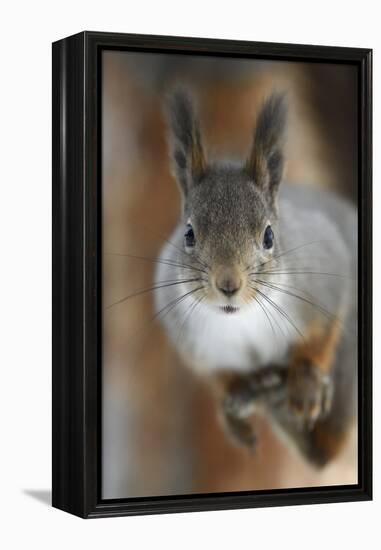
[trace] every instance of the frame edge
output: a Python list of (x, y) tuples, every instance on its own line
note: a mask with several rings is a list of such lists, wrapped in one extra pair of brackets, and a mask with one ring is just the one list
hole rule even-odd
[(83, 295), (83, 223), (82, 206), (84, 198), (83, 185), (83, 164), (85, 160), (83, 144), (84, 125), (83, 112), (84, 88), (84, 33), (53, 43), (52, 50), (52, 209), (53, 224), (52, 229), (53, 258), (52, 273), (53, 298), (52, 321), (53, 325), (52, 338), (52, 443), (52, 506), (85, 518), (85, 475), (84, 458), (85, 454), (83, 400), (85, 395), (83, 353), (83, 315), (82, 311)]

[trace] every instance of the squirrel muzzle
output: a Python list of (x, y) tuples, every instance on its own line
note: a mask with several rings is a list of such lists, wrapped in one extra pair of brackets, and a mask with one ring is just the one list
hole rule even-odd
[(225, 297), (230, 298), (237, 294), (242, 286), (242, 279), (240, 274), (237, 269), (224, 267), (218, 269), (215, 276), (215, 283), (216, 287), (220, 293), (222, 293)]

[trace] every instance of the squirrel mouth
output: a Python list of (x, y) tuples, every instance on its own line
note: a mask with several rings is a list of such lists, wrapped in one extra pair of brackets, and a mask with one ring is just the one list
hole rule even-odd
[(234, 306), (230, 305), (226, 305), (224, 306), (220, 306), (220, 308), (224, 313), (231, 314), (237, 312), (239, 309), (239, 307)]

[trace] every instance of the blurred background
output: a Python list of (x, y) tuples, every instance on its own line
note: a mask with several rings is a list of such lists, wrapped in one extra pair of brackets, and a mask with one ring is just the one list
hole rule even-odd
[(357, 450), (355, 429), (341, 455), (323, 470), (313, 469), (278, 439), (264, 419), (257, 419), (258, 448), (255, 454), (233, 447), (218, 423), (216, 405), (208, 387), (183, 365), (154, 314), (152, 292), (140, 294), (111, 307), (106, 307), (153, 284), (156, 257), (165, 239), (169, 237), (176, 223), (180, 205), (177, 187), (170, 173), (165, 122), (163, 115), (163, 96), (179, 81), (191, 87), (198, 101), (205, 145), (211, 155), (245, 158), (249, 148), (257, 110), (266, 95), (275, 89), (287, 91), (290, 105), (290, 127), (288, 137), (286, 179), (298, 184), (328, 187), (357, 204), (357, 69), (352, 65), (269, 61), (107, 51), (103, 55), (102, 126), (103, 244), (103, 392), (102, 467), (103, 499), (175, 494), (266, 489), (357, 483)]

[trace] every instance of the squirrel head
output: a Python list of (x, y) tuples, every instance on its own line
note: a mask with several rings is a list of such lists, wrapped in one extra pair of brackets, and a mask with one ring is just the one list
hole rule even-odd
[(285, 94), (274, 93), (265, 100), (258, 114), (252, 140), (247, 158), (244, 162), (209, 161), (203, 143), (200, 124), (191, 95), (179, 87), (170, 95), (167, 105), (167, 112), (170, 134), (170, 144), (172, 168), (182, 194), (183, 208), (184, 251), (187, 255), (187, 263), (197, 266), (201, 263), (207, 267), (208, 283), (208, 299), (228, 311), (233, 311), (253, 296), (248, 275), (255, 267), (270, 260), (276, 247), (277, 197), (284, 170), (284, 147), (287, 112)]

